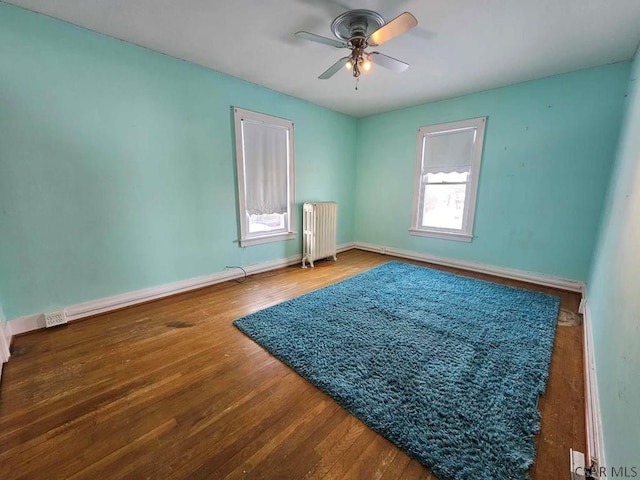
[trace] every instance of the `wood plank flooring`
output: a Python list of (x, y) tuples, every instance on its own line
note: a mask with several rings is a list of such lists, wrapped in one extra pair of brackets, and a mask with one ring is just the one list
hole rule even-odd
[[(394, 258), (355, 250), (340, 254), (338, 262), (318, 262), (313, 270), (294, 266), (249, 277), (245, 283), (229, 282), (99, 316), (50, 330), (34, 332), (15, 338), (12, 359), (4, 366), (0, 395), (0, 479), (94, 479), (98, 478), (209, 479), (228, 478), (301, 479), (436, 479), (428, 470), (346, 412), (340, 406), (236, 329), (231, 322), (236, 318), (368, 270)], [(570, 448), (585, 450), (582, 326), (560, 326), (557, 331), (548, 387), (539, 404), (543, 423), (537, 439), (537, 462), (531, 470), (532, 479), (566, 478)], [(576, 312), (580, 298), (575, 294), (458, 270), (462, 274), (560, 295), (562, 308)]]

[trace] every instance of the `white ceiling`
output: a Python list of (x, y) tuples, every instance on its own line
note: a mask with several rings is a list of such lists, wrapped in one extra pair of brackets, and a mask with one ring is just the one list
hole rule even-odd
[[(640, 40), (640, 0), (259, 0), (8, 0), (13, 4), (52, 16), (95, 31), (223, 72), (344, 113), (358, 117), (598, 65), (631, 59)], [(418, 21), (418, 28), (375, 49), (412, 65), (405, 73), (396, 74), (377, 65), (361, 77), (358, 91), (354, 90), (355, 80), (345, 69), (326, 81), (316, 77), (348, 51), (293, 38), (294, 31), (305, 30), (333, 38), (329, 27), (332, 19), (344, 11), (355, 8), (367, 8), (378, 12), (388, 21), (404, 11), (412, 12)]]

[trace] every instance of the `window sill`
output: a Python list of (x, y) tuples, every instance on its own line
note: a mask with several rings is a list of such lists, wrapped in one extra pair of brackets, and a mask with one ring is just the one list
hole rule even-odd
[(473, 236), (465, 233), (450, 232), (442, 231), (430, 230), (426, 230), (410, 228), (409, 231), (410, 235), (443, 239), (465, 242), (470, 242), (473, 240)]
[(274, 242), (295, 239), (297, 234), (293, 232), (278, 232), (278, 233), (246, 238), (240, 240), (240, 246), (244, 247)]

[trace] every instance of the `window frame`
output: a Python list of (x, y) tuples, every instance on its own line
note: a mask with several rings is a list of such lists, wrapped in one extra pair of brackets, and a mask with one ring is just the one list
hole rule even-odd
[[(416, 158), (414, 174), (414, 188), (412, 206), (412, 215), (409, 231), (411, 235), (469, 242), (473, 241), (473, 231), (479, 179), (480, 167), (482, 158), (486, 121), (487, 116), (420, 127), (417, 132), (417, 139)], [(424, 206), (423, 198), (425, 191), (423, 177), (425, 170), (423, 163), (424, 151), (427, 137), (431, 135), (451, 133), (457, 130), (461, 131), (475, 129), (476, 135), (471, 156), (471, 162), (469, 175), (467, 183), (468, 188), (465, 194), (465, 204), (463, 214), (463, 224), (461, 229), (456, 229), (436, 227), (425, 227), (421, 225)]]
[[(233, 106), (234, 120), (236, 167), (237, 171), (238, 204), (239, 242), (241, 247), (294, 239), (297, 233), (295, 205), (295, 176), (294, 121), (285, 119)], [(246, 204), (246, 188), (244, 146), (242, 124), (243, 120), (274, 126), (286, 129), (288, 133), (287, 146), (288, 153), (287, 178), (287, 210), (286, 220), (287, 224), (285, 229), (273, 232), (250, 232)]]

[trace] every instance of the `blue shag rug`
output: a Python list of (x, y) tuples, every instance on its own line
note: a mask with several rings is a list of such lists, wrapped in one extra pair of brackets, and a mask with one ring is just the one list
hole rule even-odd
[(338, 402), (355, 416), (432, 470), (440, 479), (525, 479), (535, 457), (534, 435), (539, 431), (538, 397), (543, 393), (547, 381), (560, 299), (550, 295), (522, 290), (398, 262), (389, 262), (352, 278), (233, 321), (238, 328)]

